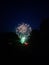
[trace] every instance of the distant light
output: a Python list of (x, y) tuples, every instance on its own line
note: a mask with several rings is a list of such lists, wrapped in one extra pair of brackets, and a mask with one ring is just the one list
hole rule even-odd
[(26, 39), (25, 37), (22, 37), (20, 41), (23, 45), (24, 44)]
[(20, 43), (26, 45), (27, 47), (28, 43), (26, 43), (26, 40), (27, 42), (30, 37), (30, 34), (32, 30), (32, 29), (29, 24), (23, 23), (21, 25), (20, 23), (16, 29), (16, 33), (18, 36), (20, 40)]
[(22, 34), (24, 37), (24, 35), (28, 38), (29, 37), (32, 30), (32, 29), (29, 24), (23, 23), (19, 25), (18, 26), (16, 29), (16, 33), (20, 39), (21, 37)]
[(28, 43), (26, 42), (23, 44), (26, 46), (28, 46)]

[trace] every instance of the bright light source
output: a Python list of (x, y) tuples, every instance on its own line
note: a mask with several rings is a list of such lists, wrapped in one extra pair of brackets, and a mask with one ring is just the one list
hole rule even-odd
[(24, 37), (21, 38), (21, 43), (23, 44), (26, 40), (26, 38)]

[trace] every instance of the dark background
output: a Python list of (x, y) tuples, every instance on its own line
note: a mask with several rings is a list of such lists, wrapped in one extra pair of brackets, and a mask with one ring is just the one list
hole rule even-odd
[(10, 31), (15, 32), (15, 27), (16, 29), (17, 25), (23, 22), (31, 25), (32, 29), (40, 29), (40, 25), (43, 18), (45, 18), (49, 17), (49, 2), (48, 4), (49, 1), (48, 0), (42, 1), (43, 0), (37, 1), (33, 0), (35, 1), (29, 1), (25, 0), (27, 1), (14, 1), (16, 2), (12, 1), (11, 2), (7, 1), (2, 1), (4, 2), (0, 1), (0, 31), (4, 32), (2, 31), (7, 32), (12, 32)]
[[(49, 54), (48, 56), (49, 52), (49, 38), (48, 40), (49, 35), (48, 37), (49, 31), (49, 8), (48, 10), (49, 5), (47, 0), (45, 1), (21, 1), (11, 2), (7, 2), (3, 1), (5, 2), (0, 2), (0, 56), (2, 60), (2, 62), (5, 61), (11, 62), (12, 60), (12, 64), (15, 60), (16, 64), (21, 62), (22, 63), (28, 63), (32, 64), (30, 63), (35, 64), (48, 64), (48, 58)], [(19, 40), (18, 36), (16, 34), (15, 30), (18, 24), (22, 23), (23, 22), (29, 24), (32, 28), (32, 30), (30, 38), (28, 41), (29, 45), (27, 47), (22, 45), (20, 45), (22, 44), (16, 41)]]

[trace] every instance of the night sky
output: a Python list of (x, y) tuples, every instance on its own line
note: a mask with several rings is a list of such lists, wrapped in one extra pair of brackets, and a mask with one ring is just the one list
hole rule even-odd
[(46, 18), (49, 17), (49, 8), (48, 10), (49, 4), (47, 0), (45, 1), (25, 1), (21, 2), (23, 1), (11, 2), (0, 2), (0, 31), (3, 32), (15, 32), (15, 30), (18, 24), (22, 23), (23, 22), (31, 25), (32, 29), (40, 29), (40, 25), (42, 18)]

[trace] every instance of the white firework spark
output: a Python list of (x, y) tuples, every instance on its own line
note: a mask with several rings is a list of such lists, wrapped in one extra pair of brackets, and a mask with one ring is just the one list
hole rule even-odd
[(28, 37), (30, 34), (30, 33), (32, 30), (30, 26), (30, 25), (23, 23), (19, 25), (16, 29), (16, 35), (17, 33), (19, 37), (24, 36)]

